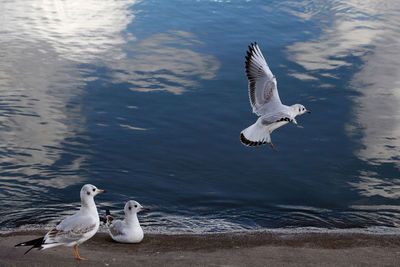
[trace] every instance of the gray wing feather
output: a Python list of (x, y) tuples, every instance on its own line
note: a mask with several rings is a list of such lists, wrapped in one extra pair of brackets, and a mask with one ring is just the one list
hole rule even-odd
[(74, 242), (81, 239), (82, 238), (89, 232), (95, 229), (97, 224), (93, 224), (86, 227), (73, 228), (66, 230), (65, 230), (54, 228), (51, 230), (46, 234), (44, 244), (61, 243), (69, 243)]
[(110, 233), (114, 236), (116, 236), (124, 234), (123, 230), (123, 224), (121, 220), (115, 220), (108, 226)]
[(58, 225), (47, 233), (44, 239), (44, 244), (59, 243), (68, 243), (73, 242), (79, 240), (85, 236), (89, 232), (95, 229), (97, 226), (96, 222), (92, 218), (81, 216), (78, 212), (60, 222)]
[(272, 111), (277, 105), (281, 105), (281, 103), (277, 89), (277, 82), (275, 77), (272, 73), (267, 64), (257, 44), (251, 44), (247, 53), (245, 65), (246, 70), (246, 74), (249, 82), (248, 89), (249, 87), (249, 94), (250, 102), (254, 112), (258, 115), (262, 115), (269, 111)]
[(265, 115), (261, 117), (261, 123), (264, 125), (269, 125), (274, 123), (283, 122), (288, 122), (292, 121), (292, 119), (290, 115), (286, 113), (282, 112), (280, 112), (275, 114), (269, 115)]

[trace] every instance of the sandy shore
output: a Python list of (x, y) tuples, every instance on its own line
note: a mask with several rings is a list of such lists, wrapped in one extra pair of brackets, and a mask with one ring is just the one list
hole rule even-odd
[(82, 262), (75, 260), (73, 248), (65, 247), (54, 248), (42, 251), (32, 251), (24, 256), (25, 248), (14, 248), (15, 244), (39, 237), (45, 232), (31, 232), (30, 231), (0, 235), (0, 266), (7, 266), (400, 266), (400, 236), (394, 235), (312, 233), (303, 234), (263, 233), (242, 233), (195, 235), (147, 235), (141, 244), (120, 244), (113, 242), (105, 233), (100, 233), (79, 247), (80, 255), (90, 260)]

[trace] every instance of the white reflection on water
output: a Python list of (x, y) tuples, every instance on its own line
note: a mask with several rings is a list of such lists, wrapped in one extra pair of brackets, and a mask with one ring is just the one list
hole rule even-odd
[[(6, 34), (5, 39), (12, 41), (18, 40), (24, 43), (27, 40), (31, 40), (36, 43), (45, 43), (53, 48), (60, 60), (64, 59), (71, 60), (75, 62), (86, 63), (98, 59), (99, 56), (110, 55), (114, 58), (118, 58), (122, 52), (117, 47), (126, 42), (125, 37), (127, 35), (124, 31), (133, 18), (133, 12), (129, 8), (138, 1), (136, 0), (122, 0), (118, 1), (110, 0), (105, 0), (101, 1), (91, 0), (80, 1), (76, 0), (65, 1), (55, 0), (33, 1), (11, 1), (0, 4), (3, 13), (1, 22), (3, 30)], [(47, 52), (46, 47), (42, 51)]]
[(220, 64), (213, 56), (203, 54), (194, 51), (190, 48), (195, 45), (205, 45), (194, 37), (191, 33), (183, 31), (167, 31), (169, 32), (156, 34), (127, 47), (127, 53), (135, 55), (132, 57), (127, 57), (120, 60), (116, 60), (108, 63), (111, 68), (122, 71), (115, 72), (114, 77), (116, 82), (127, 82), (132, 83), (131, 90), (144, 92), (164, 90), (176, 94), (181, 94), (189, 88), (192, 88), (197, 85), (196, 79), (213, 79)]
[[(1, 164), (8, 167), (3, 169), (1, 185), (5, 193), (15, 196), (19, 192), (29, 197), (32, 191), (22, 190), (28, 188), (35, 191), (46, 191), (47, 187), (63, 188), (76, 183), (81, 183), (84, 178), (77, 174), (86, 159), (89, 150), (84, 144), (70, 141), (84, 131), (85, 118), (79, 114), (81, 108), (79, 102), (82, 88), (85, 82), (76, 66), (81, 63), (92, 63), (104, 57), (120, 58), (123, 54), (119, 47), (132, 37), (124, 31), (133, 18), (132, 11), (128, 8), (138, 1), (99, 1), (89, 0), (87, 1), (4, 1), (0, 5), (2, 12), (0, 19), (1, 34), (0, 47), (1, 58), (0, 65), (0, 82), (1, 102), (0, 119), (1, 129), (0, 140)], [(51, 167), (58, 163), (66, 153), (69, 159), (63, 161), (63, 165), (59, 171), (52, 171)], [(75, 151), (65, 151), (65, 145), (79, 148)], [(83, 140), (88, 137), (81, 136)]]
[(348, 183), (350, 184), (359, 190), (361, 195), (368, 197), (375, 196), (380, 196), (385, 198), (396, 199), (400, 197), (400, 179), (384, 180), (378, 178), (374, 178), (374, 176), (378, 176), (378, 174), (373, 172), (362, 172), (360, 176), (360, 181), (353, 183)]
[[(165, 90), (175, 94), (180, 94), (189, 88), (197, 85), (196, 79), (213, 79), (220, 63), (213, 57), (196, 52), (192, 48), (204, 45), (191, 34), (183, 31), (173, 31), (156, 34), (142, 40), (138, 40), (126, 30), (134, 18), (135, 11), (132, 7), (138, 1), (134, 0), (116, 1), (112, 0), (98, 1), (94, 0), (80, 1), (4, 1), (0, 3), (0, 29), (2, 37), (0, 41), (0, 79), (1, 101), (0, 118), (1, 164), (10, 166), (2, 175), (3, 185), (12, 195), (17, 189), (5, 184), (6, 180), (17, 182), (15, 186), (32, 187), (25, 182), (59, 188), (82, 182), (85, 178), (77, 175), (90, 150), (85, 144), (85, 118), (81, 113), (80, 98), (86, 83), (100, 78), (92, 66), (106, 67), (110, 73), (111, 81), (117, 83), (129, 83), (132, 90), (141, 91)], [(49, 171), (66, 153), (70, 159), (61, 167), (65, 172), (62, 176), (56, 171)], [(128, 124), (120, 125), (131, 130), (147, 130)], [(80, 143), (72, 141), (77, 136), (84, 140)], [(66, 151), (66, 147), (76, 147), (75, 151)]]
[[(291, 13), (305, 20), (317, 20), (321, 21), (322, 33), (317, 39), (312, 39), (305, 42), (297, 42), (287, 48), (289, 52), (292, 60), (301, 65), (310, 73), (314, 71), (322, 72), (334, 70), (340, 67), (347, 66), (351, 66), (353, 62), (349, 62), (346, 57), (351, 56), (362, 56), (365, 52), (365, 47), (369, 45), (373, 45), (374, 40), (380, 31), (379, 29), (382, 25), (382, 21), (371, 19), (370, 16), (377, 15), (377, 10), (373, 9), (374, 2), (379, 1), (352, 1), (361, 3), (352, 5), (351, 1), (336, 1), (333, 3), (325, 3), (328, 1), (316, 1), (315, 5), (305, 2), (303, 9), (295, 11), (287, 10)], [(368, 13), (373, 11), (373, 14)]]
[[(42, 169), (53, 165), (62, 155), (62, 144), (66, 139), (74, 137), (76, 132), (81, 131), (76, 123), (71, 123), (71, 115), (65, 112), (65, 104), (71, 97), (71, 91), (75, 89), (75, 95), (80, 93), (76, 88), (80, 83), (73, 78), (74, 71), (70, 69), (67, 62), (57, 60), (57, 55), (44, 43), (39, 46), (30, 40), (26, 40), (23, 48), (22, 41), (4, 43), (0, 44), (2, 48), (9, 45), (15, 49), (5, 49), (6, 53), (0, 64), (0, 72), (2, 76), (0, 80), (1, 102), (0, 121), (2, 128), (0, 137), (1, 147), (1, 164), (8, 166), (14, 166), (2, 174), (2, 179), (15, 180), (22, 182), (29, 182), (20, 175), (7, 177), (7, 173), (16, 173), (31, 177), (35, 175), (46, 177), (45, 180), (36, 179), (34, 183), (55, 187), (65, 187), (81, 180), (79, 177), (73, 175), (65, 179), (50, 176)], [(65, 168), (71, 170), (78, 170), (80, 163), (83, 159), (78, 156)], [(62, 86), (59, 82), (67, 78), (69, 83)], [(38, 49), (46, 49), (46, 53), (40, 53)], [(76, 118), (76, 122), (82, 122), (84, 118)]]
[[(321, 19), (322, 34), (318, 38), (296, 43), (287, 48), (294, 61), (302, 66), (309, 74), (316, 73), (326, 73), (334, 77), (336, 72), (339, 68), (352, 66), (351, 56), (362, 60), (362, 65), (357, 73), (352, 77), (350, 85), (351, 89), (361, 93), (353, 99), (353, 112), (346, 127), (346, 131), (350, 137), (360, 134), (362, 146), (354, 153), (362, 160), (371, 164), (393, 163), (400, 168), (399, 154), (400, 146), (400, 75), (400, 54), (400, 18), (399, 14), (400, 2), (396, 1), (374, 1), (337, 1), (326, 4), (324, 9), (318, 10), (327, 18), (331, 18), (328, 22)], [(399, 197), (398, 188), (400, 181), (377, 178), (378, 174), (360, 174), (360, 182), (350, 184), (360, 190), (361, 195), (368, 196), (378, 195), (387, 198), (394, 198)], [(303, 9), (305, 14), (301, 16), (297, 10), (294, 14), (305, 20), (312, 18), (321, 14), (307, 4)], [(316, 1), (321, 5), (327, 1)]]

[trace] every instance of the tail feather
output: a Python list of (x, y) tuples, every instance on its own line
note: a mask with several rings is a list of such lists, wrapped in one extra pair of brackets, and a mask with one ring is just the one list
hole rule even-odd
[(100, 221), (104, 223), (107, 223), (107, 218), (110, 214), (110, 210), (108, 209), (106, 209), (106, 217), (99, 217)]
[(256, 120), (258, 121), (245, 129), (240, 133), (240, 140), (244, 145), (249, 146), (258, 146), (263, 145), (270, 142), (271, 141), (268, 128), (259, 121), (261, 120)]
[(32, 240), (20, 243), (16, 245), (15, 246), (15, 247), (24, 246), (33, 246), (39, 243), (40, 243), (40, 245), (43, 243), (44, 237), (42, 237)]
[(109, 226), (113, 223), (112, 222), (115, 218), (110, 215), (107, 215), (107, 226)]
[(109, 209), (106, 209), (106, 226), (109, 227), (110, 227), (110, 224), (111, 226), (113, 219), (114, 221), (114, 217), (109, 214), (111, 214)]
[(247, 146), (259, 146), (267, 143), (265, 142), (267, 141), (251, 141), (245, 137), (243, 133), (240, 134), (240, 139), (243, 144)]
[(15, 247), (24, 246), (33, 246), (27, 250), (24, 254), (24, 255), (28, 253), (28, 252), (34, 248), (38, 248), (40, 249), (43, 243), (44, 239), (44, 237), (42, 237), (32, 240), (20, 243), (16, 245), (15, 246)]
[(27, 250), (24, 254), (25, 255), (29, 252), (34, 248), (36, 247), (34, 246), (33, 246)]

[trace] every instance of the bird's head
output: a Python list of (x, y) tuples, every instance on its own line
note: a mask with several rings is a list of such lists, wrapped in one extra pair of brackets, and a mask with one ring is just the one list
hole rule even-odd
[(100, 189), (99, 190), (96, 186), (89, 184), (85, 184), (81, 189), (80, 194), (81, 200), (91, 199), (98, 194), (102, 193), (105, 191)]
[(311, 113), (311, 111), (307, 110), (303, 105), (299, 104), (295, 104), (291, 106), (291, 107), (296, 115), (301, 115), (305, 113)]
[(137, 202), (138, 201), (131, 200), (127, 202), (124, 208), (125, 215), (127, 216), (135, 214), (141, 211), (148, 210), (148, 208), (144, 207)]

